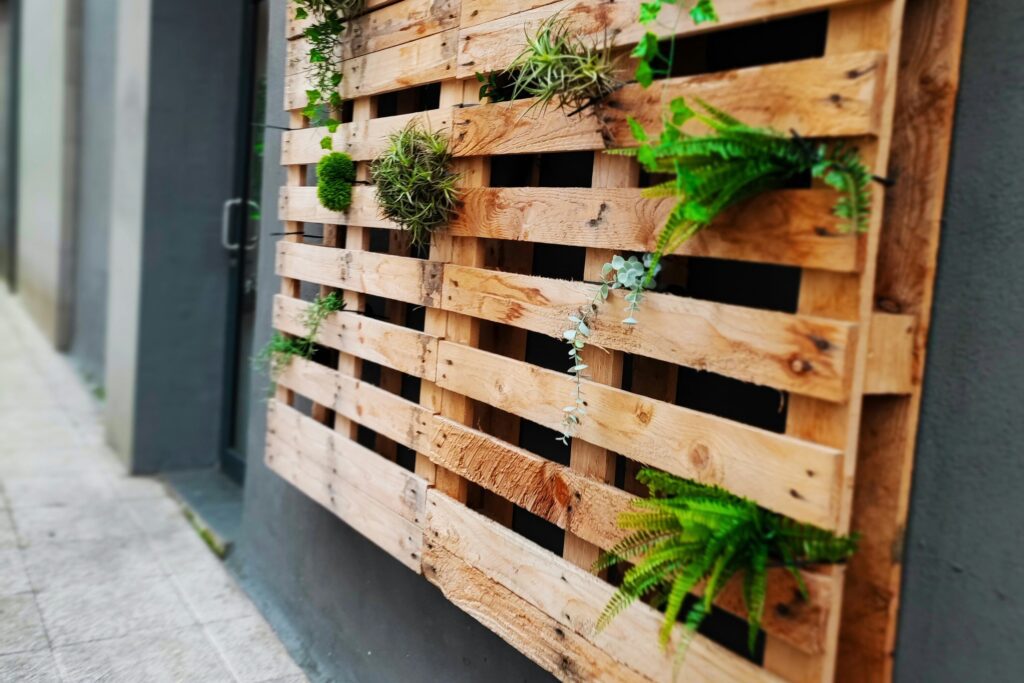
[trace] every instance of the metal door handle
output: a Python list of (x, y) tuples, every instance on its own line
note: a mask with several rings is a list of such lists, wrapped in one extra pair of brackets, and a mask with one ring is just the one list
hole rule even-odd
[[(232, 207), (242, 205), (243, 199), (237, 197), (226, 200), (222, 206), (221, 235), (221, 241), (223, 248), (229, 251), (237, 251), (239, 248), (239, 242), (234, 242), (230, 241), (230, 234), (231, 224), (230, 219)], [(258, 211), (260, 207), (256, 201), (250, 199), (247, 203), (249, 207)], [(248, 250), (254, 248), (258, 237), (256, 237), (248, 242), (245, 248)]]

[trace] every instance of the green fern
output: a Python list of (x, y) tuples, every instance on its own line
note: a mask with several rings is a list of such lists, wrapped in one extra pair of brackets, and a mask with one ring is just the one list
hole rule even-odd
[[(726, 209), (767, 190), (780, 187), (796, 175), (809, 173), (841, 193), (834, 210), (846, 231), (865, 231), (869, 225), (871, 174), (862, 163), (856, 150), (844, 147), (813, 144), (796, 134), (788, 135), (769, 129), (752, 127), (700, 100), (701, 111), (694, 110), (681, 97), (671, 101), (662, 132), (657, 140), (650, 139), (640, 124), (630, 117), (629, 122), (634, 136), (640, 144), (637, 148), (612, 150), (608, 153), (634, 156), (648, 172), (675, 176), (670, 180), (644, 191), (647, 196), (674, 195), (679, 199), (658, 238), (651, 262), (656, 267), (663, 255), (671, 253), (709, 224)], [(690, 121), (698, 121), (711, 129), (709, 134), (691, 135), (681, 128)], [(654, 278), (652, 267), (644, 280), (648, 283)]]
[(685, 597), (703, 582), (703, 594), (686, 615), (683, 648), (710, 612), (717, 596), (733, 576), (742, 575), (744, 600), (748, 613), (748, 647), (754, 650), (766, 603), (768, 567), (784, 566), (795, 576), (804, 598), (807, 593), (798, 569), (805, 564), (842, 563), (856, 551), (857, 536), (839, 537), (828, 531), (794, 521), (718, 487), (700, 484), (652, 469), (642, 469), (636, 478), (648, 488), (651, 497), (634, 501), (634, 510), (621, 513), (618, 526), (634, 532), (600, 557), (594, 571), (633, 559), (636, 563), (624, 572), (622, 582), (596, 622), (599, 630), (638, 599), (652, 597), (666, 609), (659, 640), (666, 646), (684, 604)]
[(276, 380), (294, 357), (312, 358), (317, 348), (315, 340), (324, 321), (330, 313), (346, 309), (346, 303), (337, 292), (331, 292), (324, 296), (318, 295), (303, 314), (302, 322), (306, 332), (303, 337), (294, 337), (275, 332), (272, 338), (254, 360), (257, 366), (268, 370), (272, 380)]

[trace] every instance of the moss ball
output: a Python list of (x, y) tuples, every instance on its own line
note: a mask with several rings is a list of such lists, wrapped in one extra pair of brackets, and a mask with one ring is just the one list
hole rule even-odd
[(352, 184), (355, 179), (355, 166), (351, 157), (347, 154), (339, 152), (334, 152), (323, 157), (317, 165), (317, 195), (322, 206), (329, 210), (339, 212), (347, 210), (351, 204), (352, 196)]

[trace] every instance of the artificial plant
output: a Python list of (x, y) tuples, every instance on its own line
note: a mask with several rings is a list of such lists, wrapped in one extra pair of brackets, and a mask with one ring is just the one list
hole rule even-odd
[(317, 195), (321, 205), (329, 210), (339, 212), (347, 210), (351, 204), (352, 196), (352, 185), (355, 180), (355, 165), (350, 155), (340, 152), (333, 152), (322, 157), (317, 166)]
[[(599, 631), (637, 599), (650, 597), (654, 606), (666, 609), (659, 640), (666, 645), (688, 594), (703, 583), (703, 592), (685, 616), (686, 633), (692, 635), (712, 609), (713, 602), (733, 576), (742, 576), (742, 593), (747, 612), (749, 649), (754, 650), (766, 602), (768, 568), (781, 565), (794, 577), (801, 595), (807, 599), (807, 589), (799, 570), (805, 565), (842, 563), (856, 551), (857, 536), (841, 536), (764, 509), (753, 502), (717, 487), (695, 483), (657, 470), (642, 469), (637, 480), (646, 485), (651, 497), (633, 501), (634, 510), (619, 514), (619, 526), (634, 532), (597, 560), (595, 571), (632, 560), (637, 563), (624, 572), (622, 582), (596, 622)], [(681, 652), (689, 640), (689, 636), (680, 643)]]
[[(616, 76), (617, 60), (613, 59), (610, 41), (601, 46), (580, 36), (567, 19), (556, 14), (543, 22), (532, 36), (527, 34), (525, 47), (504, 72), (512, 81), (511, 100), (526, 95), (535, 98), (534, 106), (545, 109), (555, 102), (565, 113), (574, 114), (602, 101), (623, 85)], [(482, 91), (485, 96), (490, 95), (490, 91)]]
[(456, 185), (460, 175), (452, 169), (452, 157), (447, 136), (442, 132), (432, 132), (414, 122), (390, 136), (384, 153), (372, 162), (370, 173), (372, 182), (376, 185), (377, 200), (383, 216), (395, 222), (410, 235), (413, 244), (419, 246), (427, 243), (431, 234), (449, 222), (453, 216), (459, 203), (459, 196)]
[[(343, 105), (338, 88), (342, 80), (341, 65), (342, 60), (340, 47), (343, 33), (346, 29), (346, 22), (360, 13), (364, 6), (364, 0), (294, 0), (296, 19), (312, 18), (312, 22), (303, 32), (310, 47), (307, 54), (310, 67), (312, 88), (306, 91), (308, 105), (301, 111), (311, 122), (313, 126), (326, 126), (332, 135), (341, 123), (333, 114)], [(328, 135), (321, 139), (321, 148), (332, 149), (332, 138)]]
[(302, 321), (306, 335), (299, 337), (288, 336), (276, 331), (271, 339), (256, 358), (257, 366), (268, 368), (271, 379), (275, 380), (288, 365), (294, 357), (312, 358), (317, 348), (315, 340), (324, 321), (330, 313), (345, 310), (346, 303), (337, 292), (331, 292), (324, 296), (318, 295), (303, 314)]

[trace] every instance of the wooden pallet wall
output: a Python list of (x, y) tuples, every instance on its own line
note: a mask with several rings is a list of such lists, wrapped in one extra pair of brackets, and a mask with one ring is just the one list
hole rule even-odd
[[(698, 66), (727, 32), (764, 24), (761, 41), (786, 21), (819, 21), (823, 48), (817, 54), (681, 76), (617, 91), (597, 117), (528, 111), (531, 102), (480, 104), (474, 72), (503, 69), (521, 48), (524, 32), (557, 12), (572, 19), (582, 32), (627, 47), (639, 39), (638, 0), (398, 0), (371, 0), (344, 47), (342, 95), (353, 101), (351, 118), (333, 133), (333, 148), (351, 153), (362, 179), (390, 133), (416, 119), (449, 135), (462, 177), (463, 203), (455, 222), (418, 256), (377, 210), (373, 186), (357, 185), (347, 213), (322, 209), (305, 170), (321, 158), (324, 129), (310, 128), (300, 114), (308, 84), (304, 24), (289, 14), (285, 107), (293, 114), (281, 148), (288, 175), (278, 206), (288, 234), (275, 246), (282, 291), (274, 300), (273, 326), (286, 334), (303, 335), (301, 282), (343, 294), (349, 309), (328, 316), (316, 341), (326, 352), (288, 365), (269, 408), (266, 461), (272, 469), (440, 589), (448, 598), (562, 680), (671, 681), (674, 658), (657, 646), (658, 612), (637, 603), (599, 634), (592, 627), (615, 587), (586, 569), (623, 535), (615, 520), (639, 491), (631, 475), (643, 464), (727, 488), (771, 510), (839, 532), (861, 531), (865, 547), (848, 568), (805, 569), (811, 599), (803, 602), (782, 570), (771, 574), (763, 649), (753, 659), (702, 634), (690, 645), (681, 679), (689, 681), (775, 681), (888, 680), (895, 635), (900, 535), (906, 511), (939, 223), (966, 0), (716, 0), (721, 22), (697, 27), (682, 17), (676, 27)], [(898, 180), (887, 193), (875, 186), (870, 230), (860, 237), (841, 234), (831, 211), (834, 193), (819, 187), (773, 191), (734, 209), (666, 260), (667, 291), (647, 295), (635, 329), (620, 325), (622, 299), (616, 293), (595, 319), (591, 370), (584, 387), (589, 413), (571, 447), (553, 455), (531, 434), (558, 429), (573, 379), (537, 361), (543, 338), (560, 338), (568, 316), (592, 296), (600, 267), (612, 254), (649, 251), (673, 203), (640, 197), (641, 174), (633, 159), (602, 154), (607, 147), (631, 145), (627, 114), (656, 131), (665, 105), (677, 96), (702, 98), (748, 122), (856, 144), (874, 173)], [(693, 282), (718, 272), (795, 274), (791, 306), (753, 305), (695, 293)], [(566, 152), (592, 166), (588, 187), (557, 187), (544, 177), (544, 164)], [(775, 392), (783, 417), (751, 419), (727, 407), (747, 400), (750, 386)], [(708, 376), (722, 383), (726, 409), (684, 401), (688, 387)], [(514, 163), (509, 155), (533, 159), (533, 174), (519, 186), (503, 187), (491, 182)], [(550, 275), (555, 252), (580, 260), (577, 275)], [(718, 607), (742, 617), (739, 585), (729, 585)], [(565, 536), (556, 547), (530, 535), (538, 524)], [(665, 25), (679, 8), (665, 6)]]

